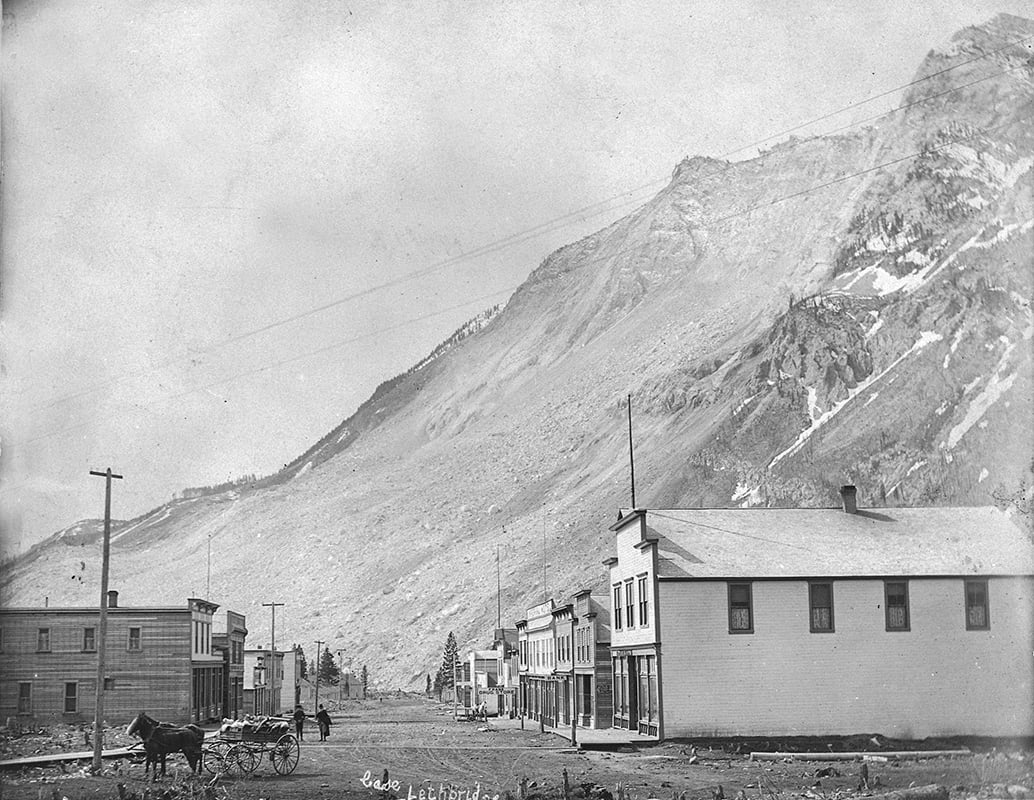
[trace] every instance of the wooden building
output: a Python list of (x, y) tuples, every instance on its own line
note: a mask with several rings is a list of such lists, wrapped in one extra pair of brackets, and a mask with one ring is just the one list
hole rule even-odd
[(286, 699), (289, 705), (283, 706), (281, 691), (284, 682), (284, 652), (260, 647), (244, 650), (244, 710), (246, 714), (263, 715), (279, 715), (283, 712), (292, 713), (294, 705), (294, 689), (290, 689)]
[(552, 600), (529, 609), (526, 619), (517, 622), (517, 638), (519, 689), (517, 700), (519, 713), (540, 722), (543, 727), (570, 728), (573, 715), (575, 728), (605, 728), (610, 726), (612, 715), (612, 680), (611, 675), (609, 609), (592, 597), (591, 590), (584, 590), (575, 594), (571, 603), (559, 606)]
[(841, 735), (868, 732), (904, 739), (960, 735), (1023, 737), (1034, 735), (1034, 553), (1029, 534), (995, 508), (856, 508), (854, 487), (843, 487), (844, 509), (638, 509), (623, 513), (613, 527), (617, 556), (609, 560), (613, 621), (614, 725), (654, 736)]
[[(212, 648), (212, 618), (219, 605), (193, 597), (180, 607), (123, 607), (118, 604), (118, 592), (111, 591), (108, 602), (104, 687), (104, 718), (111, 723), (129, 722), (141, 709), (162, 720), (180, 723), (220, 718), (223, 714), (223, 657)], [(99, 612), (96, 608), (9, 608), (0, 610), (0, 658), (5, 666), (0, 674), (0, 718), (15, 716), (29, 720), (91, 721), (95, 711)]]
[(223, 717), (237, 719), (244, 715), (244, 652), (247, 633), (244, 615), (227, 610), (222, 628), (213, 634), (213, 649), (221, 654), (223, 661)]
[(521, 715), (540, 722), (541, 727), (557, 726), (555, 675), (556, 653), (553, 612), (557, 606), (551, 599), (528, 609), (527, 618), (517, 622), (519, 662), (519, 700)]

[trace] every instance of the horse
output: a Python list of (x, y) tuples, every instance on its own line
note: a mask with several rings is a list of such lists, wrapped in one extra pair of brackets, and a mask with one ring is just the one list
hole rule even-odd
[(201, 766), (202, 744), (205, 732), (198, 726), (191, 724), (184, 727), (175, 727), (167, 723), (160, 723), (141, 711), (125, 731), (127, 735), (137, 734), (143, 741), (146, 756), (145, 765), (145, 775), (153, 763), (152, 779), (156, 779), (159, 758), (161, 762), (162, 775), (166, 775), (166, 756), (170, 753), (182, 752), (186, 757), (192, 772), (199, 772)]

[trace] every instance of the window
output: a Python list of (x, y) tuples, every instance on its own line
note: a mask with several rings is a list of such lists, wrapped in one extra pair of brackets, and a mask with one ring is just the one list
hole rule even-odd
[(31, 714), (32, 710), (32, 686), (31, 682), (19, 682), (18, 687), (18, 696), (17, 713), (22, 714)]
[(910, 631), (908, 595), (908, 585), (906, 581), (886, 581), (885, 586), (886, 631)]
[(648, 612), (647, 581), (647, 576), (639, 576), (638, 581), (639, 619), (639, 626), (647, 626)]
[(625, 600), (626, 625), (630, 629), (634, 627), (634, 609), (633, 580), (629, 578), (625, 583), (625, 591), (626, 595)]
[(103, 681), (103, 686), (104, 690), (111, 690), (115, 688), (115, 679), (110, 677), (105, 677)]
[(613, 588), (613, 593), (614, 599), (613, 603), (614, 607), (614, 625), (615, 629), (620, 630), (622, 627), (622, 591), (621, 584), (616, 584)]
[(750, 583), (729, 583), (728, 588), (729, 620), (729, 633), (753, 633), (752, 592)]
[(986, 580), (966, 580), (965, 584), (966, 630), (985, 630), (989, 629), (988, 589)]
[(75, 682), (66, 682), (64, 696), (64, 713), (76, 713), (78, 710), (78, 694), (77, 690), (78, 684)]
[(96, 651), (95, 628), (93, 627), (87, 627), (83, 629), (83, 651), (88, 652)]
[(141, 627), (130, 627), (128, 633), (128, 642), (127, 649), (133, 651), (137, 651), (141, 650)]
[(38, 628), (37, 647), (37, 652), (51, 652), (50, 628)]
[(3, 628), (0, 628), (0, 652), (4, 651), (3, 650)]
[(834, 632), (832, 583), (828, 582), (809, 584), (810, 620), (810, 632)]

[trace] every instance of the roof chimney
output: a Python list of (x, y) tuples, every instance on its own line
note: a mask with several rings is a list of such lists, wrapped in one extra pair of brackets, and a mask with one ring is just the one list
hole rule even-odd
[(842, 499), (843, 509), (845, 513), (853, 514), (857, 513), (857, 491), (855, 485), (842, 485), (839, 491)]
[(109, 590), (107, 593), (107, 608), (118, 608), (118, 598), (119, 592), (116, 590)]

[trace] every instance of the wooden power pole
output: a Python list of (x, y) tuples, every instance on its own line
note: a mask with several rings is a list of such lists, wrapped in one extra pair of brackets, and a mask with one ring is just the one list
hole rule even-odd
[(95, 705), (92, 770), (96, 775), (101, 772), (101, 756), (103, 745), (103, 712), (107, 617), (110, 547), (111, 499), (111, 483), (113, 479), (124, 479), (121, 475), (113, 474), (110, 467), (104, 472), (90, 471), (90, 475), (106, 478), (105, 503), (99, 617), (98, 646)]
[(260, 604), (264, 607), (270, 607), (272, 612), (271, 625), (271, 653), (272, 667), (270, 672), (269, 699), (268, 703), (269, 707), (269, 716), (275, 716), (274, 701), (278, 671), (275, 643), (275, 608), (284, 606), (284, 603), (271, 602)]
[(317, 653), (315, 679), (315, 689), (314, 712), (315, 714), (318, 710), (319, 688), (320, 649), (325, 642), (321, 640), (317, 640)]

